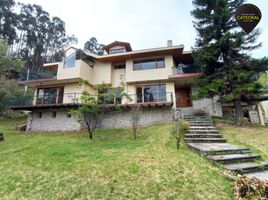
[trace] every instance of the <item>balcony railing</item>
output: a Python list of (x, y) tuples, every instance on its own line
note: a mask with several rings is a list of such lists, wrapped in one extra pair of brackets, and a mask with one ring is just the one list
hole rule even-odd
[(25, 81), (34, 80), (45, 79), (56, 78), (57, 74), (57, 71), (55, 70), (51, 71), (45, 71), (37, 72), (29, 73), (25, 72), (20, 74), (20, 81)]
[[(55, 95), (23, 96), (19, 96), (11, 98), (8, 99), (5, 104), (9, 106), (25, 106), (44, 105), (65, 104), (79, 104), (83, 103), (82, 99), (81, 98), (82, 93), (66, 93), (62, 95)], [(115, 104), (113, 103), (120, 104), (147, 104), (161, 102), (173, 102), (173, 93), (171, 92), (167, 92), (165, 93), (148, 93), (140, 95), (135, 94), (129, 95), (128, 94), (129, 98), (125, 97), (114, 97), (109, 101), (105, 101), (106, 104)]]
[(198, 73), (198, 67), (196, 65), (190, 64), (179, 64), (178, 66), (174, 66), (173, 69), (173, 75), (188, 74), (194, 73)]

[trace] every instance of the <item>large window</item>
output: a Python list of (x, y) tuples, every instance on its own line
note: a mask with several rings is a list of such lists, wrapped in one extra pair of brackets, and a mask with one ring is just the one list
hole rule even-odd
[(61, 103), (63, 102), (63, 98), (64, 88), (62, 87), (58, 87), (60, 88), (39, 88), (38, 91), (37, 100), (37, 104), (52, 104)]
[(164, 68), (165, 66), (164, 58), (157, 58), (153, 59), (139, 60), (133, 61), (133, 70), (142, 70), (153, 69)]
[(166, 101), (166, 88), (165, 84), (158, 84), (156, 85), (148, 85), (140, 86), (136, 87), (136, 99), (137, 103), (148, 102), (159, 102)]
[(74, 53), (70, 55), (65, 58), (64, 63), (64, 68), (70, 68), (75, 67), (76, 53)]

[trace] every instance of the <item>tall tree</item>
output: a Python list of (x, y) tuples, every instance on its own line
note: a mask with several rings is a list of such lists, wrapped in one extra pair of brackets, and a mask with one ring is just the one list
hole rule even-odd
[(5, 40), (8, 44), (12, 44), (13, 42), (16, 38), (16, 33), (17, 21), (18, 19), (16, 14), (13, 10), (15, 3), (13, 0), (1, 0), (0, 3), (0, 38)]
[[(70, 36), (66, 34), (65, 27), (65, 22), (57, 17), (50, 18), (49, 13), (42, 9), (42, 7), (38, 5), (25, 4), (19, 3), (18, 6), (19, 10), (18, 14), (14, 14), (12, 9), (15, 4), (11, 4), (7, 9), (11, 14), (13, 13), (17, 18), (15, 29), (16, 37), (9, 40), (11, 41), (9, 47), (11, 56), (17, 57), (24, 61), (26, 67), (33, 71), (39, 71), (41, 68), (44, 62), (54, 62), (61, 61), (63, 57), (63, 52), (66, 47), (73, 43), (77, 43), (77, 39), (72, 35)], [(11, 38), (12, 34), (8, 36)]]
[(102, 55), (104, 50), (105, 45), (103, 44), (98, 43), (97, 39), (95, 37), (91, 37), (84, 45), (84, 50), (88, 50), (90, 52), (98, 55)]
[(267, 68), (268, 62), (267, 58), (257, 59), (250, 58), (249, 52), (261, 46), (261, 44), (257, 43), (257, 37), (260, 33), (258, 29), (248, 34), (241, 30), (234, 18), (234, 14), (237, 8), (243, 4), (244, 0), (193, 0), (193, 4), (195, 8), (191, 13), (195, 18), (194, 26), (198, 34), (195, 45), (196, 47), (193, 51), (193, 56), (196, 63), (200, 68), (201, 73), (200, 77), (196, 80), (197, 85), (201, 85), (196, 96), (200, 98), (205, 97), (210, 97), (215, 95), (219, 95), (222, 101), (233, 102), (236, 110), (236, 121), (237, 125), (241, 125), (243, 114), (241, 105), (241, 101), (249, 101), (252, 96), (257, 96), (262, 94), (261, 86), (258, 82), (259, 77)]
[(6, 110), (6, 106), (5, 106), (7, 99), (11, 97), (12, 96), (18, 95), (22, 95), (24, 91), (23, 92), (23, 88), (19, 86), (15, 78), (17, 78), (16, 76), (23, 67), (23, 63), (20, 60), (12, 58), (8, 56), (7, 55), (7, 47), (4, 42), (0, 40), (0, 116), (2, 116)]

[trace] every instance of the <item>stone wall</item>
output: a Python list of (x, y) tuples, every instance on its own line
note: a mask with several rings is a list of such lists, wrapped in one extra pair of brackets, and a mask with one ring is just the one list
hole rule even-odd
[[(34, 131), (67, 131), (80, 130), (82, 127), (80, 123), (78, 122), (74, 116), (68, 116), (68, 111), (70, 110), (64, 109), (58, 109), (56, 110), (50, 109), (48, 110), (40, 110), (34, 111), (28, 114), (27, 123), (27, 130)], [(56, 116), (54, 119), (53, 112), (56, 112)], [(42, 117), (40, 117), (40, 113), (42, 113)]]
[[(164, 107), (158, 108), (152, 107), (154, 108), (145, 108), (143, 109), (140, 121), (140, 125), (147, 125), (160, 123), (171, 122), (172, 120), (172, 108), (170, 107)], [(131, 114), (130, 110), (123, 110), (123, 111), (116, 113), (111, 113), (106, 116), (102, 121), (100, 125), (100, 127), (105, 128), (115, 128), (131, 127)]]
[(222, 116), (222, 108), (221, 103), (217, 100), (220, 100), (216, 97), (212, 98), (206, 98), (198, 100), (194, 100), (192, 101), (193, 105), (193, 107), (198, 109), (202, 109), (210, 115), (213, 116)]
[[(64, 109), (52, 109), (50, 110), (44, 110), (34, 111), (29, 113), (27, 121), (27, 130), (30, 131), (69, 131), (85, 129), (86, 128), (85, 123), (79, 123), (74, 116), (68, 117), (68, 111), (70, 110)], [(160, 123), (171, 122), (172, 120), (172, 107), (155, 107), (153, 108), (145, 108), (143, 109), (140, 121), (140, 125), (147, 125)], [(131, 120), (131, 115), (130, 110), (123, 110), (120, 112), (116, 112), (107, 114), (104, 118), (99, 126), (101, 128), (116, 128), (131, 127), (130, 118)], [(56, 112), (56, 118), (53, 117), (53, 112)], [(40, 112), (42, 112), (42, 116), (40, 119)]]

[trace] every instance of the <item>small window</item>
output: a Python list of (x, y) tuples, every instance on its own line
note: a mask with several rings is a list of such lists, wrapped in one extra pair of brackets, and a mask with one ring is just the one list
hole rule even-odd
[(70, 55), (65, 58), (64, 63), (64, 68), (70, 68), (75, 67), (76, 53), (74, 53)]
[(115, 64), (114, 67), (114, 69), (125, 69), (126, 68), (125, 64)]
[(57, 112), (52, 112), (52, 118), (56, 118)]
[(114, 49), (111, 49), (109, 50), (109, 54), (112, 54), (121, 53), (125, 52), (125, 48), (118, 48)]
[(42, 118), (42, 112), (38, 112), (38, 118)]
[(73, 116), (70, 114), (65, 115), (68, 117), (66, 118), (71, 118)]

